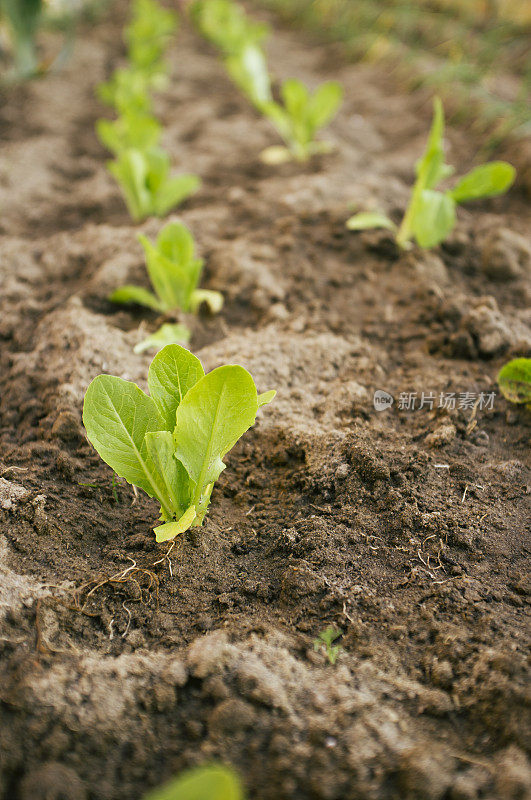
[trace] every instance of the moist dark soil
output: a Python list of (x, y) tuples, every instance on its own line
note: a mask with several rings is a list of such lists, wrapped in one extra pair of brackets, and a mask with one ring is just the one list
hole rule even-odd
[[(349, 234), (344, 225), (352, 209), (383, 208), (399, 219), (431, 119), (429, 96), (395, 94), (382, 68), (344, 63), (334, 49), (283, 29), (273, 34), (269, 53), (277, 77), (298, 76), (313, 86), (331, 77), (344, 83), (347, 99), (328, 133), (336, 151), (305, 166), (265, 167), (258, 156), (277, 137), (226, 78), (215, 53), (183, 24), (172, 54), (173, 78), (156, 102), (175, 169), (200, 174), (204, 188), (177, 214), (192, 230), (206, 264), (204, 286), (224, 292), (227, 301), (220, 317), (194, 319), (191, 346), (207, 368), (238, 362), (251, 370), (260, 391), (276, 388), (279, 395), (229, 455), (205, 524), (171, 546), (154, 544), (155, 502), (114, 477), (87, 442), (81, 422), (83, 393), (92, 377), (104, 371), (145, 384), (150, 355), (134, 355), (133, 346), (162, 321), (139, 309), (117, 309), (105, 298), (121, 282), (146, 282), (138, 231), (156, 236), (161, 221), (132, 226), (94, 132), (95, 119), (107, 113), (94, 98), (94, 87), (121, 62), (122, 8), (81, 34), (68, 68), (6, 95), (0, 113), (0, 294), (0, 797), (4, 800), (138, 800), (149, 789), (192, 765), (222, 759), (240, 771), (250, 800), (521, 800), (530, 796), (528, 677), (530, 414), (504, 401), (494, 379), (503, 362), (530, 351), (531, 252), (525, 191), (517, 185), (508, 196), (461, 209), (455, 233), (435, 252), (399, 253), (386, 233)], [(480, 144), (454, 128), (447, 133), (449, 158), (461, 171), (470, 167)], [(335, 666), (313, 640), (329, 625), (342, 631)], [(375, 389), (392, 394), (394, 405), (380, 412), (372, 404)], [(417, 393), (415, 410), (404, 408), (409, 393)]]

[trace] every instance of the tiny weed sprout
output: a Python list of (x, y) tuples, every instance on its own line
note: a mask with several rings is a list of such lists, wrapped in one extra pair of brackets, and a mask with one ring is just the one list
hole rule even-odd
[(27, 79), (37, 74), (39, 68), (36, 44), (36, 36), (42, 19), (43, 5), (42, 0), (0, 0), (0, 15), (5, 18), (8, 24), (14, 51), (14, 77), (21, 79)]
[(118, 182), (130, 214), (135, 221), (140, 221), (150, 216), (163, 217), (171, 210), (183, 202), (200, 188), (200, 178), (191, 174), (170, 176), (170, 160), (168, 154), (160, 148), (151, 148), (147, 150), (131, 149), (120, 152), (114, 161), (108, 163), (108, 169)]
[(175, 14), (152, 0), (135, 0), (133, 7), (133, 13), (132, 20), (125, 30), (124, 36), (128, 49), (129, 62), (138, 70), (150, 74), (167, 71), (163, 58), (172, 35), (177, 31), (177, 20)]
[(316, 139), (317, 132), (331, 121), (340, 107), (343, 96), (342, 85), (332, 80), (321, 84), (312, 94), (300, 80), (288, 79), (281, 86), (282, 105), (273, 101), (265, 103), (262, 110), (285, 142), (286, 147), (270, 147), (263, 152), (262, 157), (266, 163), (280, 163), (292, 159), (303, 162), (316, 154), (330, 152), (331, 148), (330, 144)]
[(275, 390), (259, 395), (251, 375), (242, 366), (232, 365), (219, 367), (205, 375), (200, 361), (186, 349), (176, 344), (169, 344), (153, 358), (148, 375), (149, 397), (134, 383), (109, 375), (99, 375), (90, 384), (84, 397), (83, 420), (88, 438), (103, 460), (121, 477), (160, 502), (162, 524), (154, 528), (157, 542), (169, 541), (190, 528), (201, 525), (209, 505), (214, 484), (226, 466), (222, 459), (255, 422), (259, 408), (273, 400)]
[(231, 768), (224, 766), (211, 764), (211, 765), (198, 767), (187, 771), (175, 779), (156, 789), (144, 796), (144, 800), (245, 800), (241, 784), (237, 776)]
[(327, 658), (331, 665), (335, 665), (340, 652), (342, 648), (340, 645), (333, 643), (342, 635), (342, 631), (331, 626), (319, 633), (317, 638), (314, 641), (314, 651), (319, 651), (324, 647)]
[(402, 248), (409, 248), (414, 239), (421, 248), (432, 248), (444, 241), (455, 226), (457, 205), (471, 200), (492, 197), (505, 193), (514, 181), (516, 172), (513, 166), (503, 161), (490, 162), (475, 168), (464, 176), (449, 191), (438, 191), (436, 187), (446, 178), (453, 174), (453, 168), (444, 162), (444, 115), (441, 101), (437, 96), (434, 101), (434, 116), (425, 152), (416, 165), (416, 179), (402, 223), (398, 228), (384, 213), (360, 213), (350, 218), (346, 223), (349, 230), (362, 230), (370, 228), (386, 228), (394, 232), (397, 244)]
[(531, 358), (518, 358), (512, 360), (502, 367), (497, 376), (497, 381), (501, 391), (505, 398), (511, 402), (517, 404), (526, 404), (531, 411)]
[(162, 229), (154, 245), (146, 236), (140, 235), (139, 240), (144, 248), (148, 274), (155, 293), (150, 292), (140, 287), (126, 285), (113, 292), (109, 299), (116, 303), (139, 303), (162, 313), (175, 310), (195, 313), (202, 303), (206, 303), (212, 313), (219, 313), (223, 304), (223, 297), (218, 291), (202, 290), (197, 288), (201, 275), (204, 262), (195, 256), (195, 244), (192, 234), (186, 226), (177, 222), (171, 222)]
[(125, 150), (134, 149), (144, 151), (158, 146), (161, 134), (161, 126), (157, 120), (149, 114), (140, 112), (127, 111), (115, 120), (99, 119), (96, 124), (96, 129), (99, 139), (106, 148), (116, 155)]

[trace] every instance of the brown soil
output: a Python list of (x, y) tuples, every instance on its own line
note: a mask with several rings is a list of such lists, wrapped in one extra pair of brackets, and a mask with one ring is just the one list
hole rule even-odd
[[(507, 197), (463, 209), (457, 231), (437, 253), (400, 255), (386, 234), (349, 234), (343, 226), (350, 207), (382, 206), (397, 215), (407, 199), (412, 167), (425, 139), (431, 111), (425, 95), (395, 96), (376, 67), (343, 64), (336, 53), (283, 30), (273, 36), (270, 55), (278, 76), (298, 75), (312, 85), (331, 76), (345, 83), (346, 101), (330, 132), (338, 151), (309, 166), (264, 167), (257, 154), (277, 139), (225, 77), (214, 52), (183, 28), (174, 51), (174, 80), (157, 104), (176, 167), (201, 174), (205, 187), (179, 214), (194, 232), (207, 263), (205, 285), (225, 292), (227, 303), (218, 320), (197, 319), (191, 346), (208, 368), (233, 361), (249, 367), (261, 391), (275, 387), (279, 395), (230, 455), (204, 527), (189, 534), (171, 551), (154, 543), (155, 503), (113, 477), (84, 438), (80, 412), (88, 380), (103, 370), (144, 383), (150, 356), (134, 356), (132, 346), (158, 323), (154, 316), (112, 308), (105, 295), (124, 280), (145, 281), (140, 247), (94, 133), (94, 121), (105, 112), (94, 99), (93, 88), (119, 61), (119, 27), (124, 18), (118, 14), (81, 36), (69, 68), (9, 95), (0, 112), (1, 295), (0, 340), (0, 797), (4, 800), (131, 800), (188, 766), (213, 759), (229, 761), (241, 772), (251, 800), (423, 800), (524, 799), (531, 790), (526, 709), (529, 524), (529, 415), (496, 396), (493, 409), (373, 410), (373, 392), (493, 392), (498, 368), (513, 354), (530, 354), (530, 251), (525, 228), (525, 200), (518, 187)], [(329, 624), (342, 629), (341, 653), (334, 667), (313, 646), (314, 638)], [(450, 159), (460, 168), (468, 167), (479, 145), (453, 129), (448, 134)], [(155, 236), (161, 222), (151, 220), (140, 229)]]

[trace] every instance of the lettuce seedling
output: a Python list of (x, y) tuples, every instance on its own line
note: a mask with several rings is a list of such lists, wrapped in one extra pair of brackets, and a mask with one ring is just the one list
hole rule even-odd
[(271, 81), (265, 56), (261, 48), (252, 43), (245, 46), (237, 53), (225, 57), (225, 66), (229, 75), (241, 91), (260, 112), (264, 113), (264, 109), (273, 103)]
[(329, 152), (331, 148), (330, 144), (316, 139), (317, 132), (332, 120), (342, 102), (343, 92), (342, 86), (338, 82), (332, 81), (322, 83), (312, 95), (301, 81), (294, 79), (285, 80), (280, 88), (282, 103), (275, 102), (272, 95), (271, 82), (263, 52), (251, 44), (236, 55), (229, 56), (225, 61), (226, 67), (232, 79), (251, 102), (272, 124), (286, 145), (270, 147), (263, 151), (262, 158), (267, 163), (282, 163), (293, 159), (302, 162), (307, 161), (312, 155)]
[(134, 149), (144, 151), (158, 146), (161, 134), (161, 125), (152, 115), (140, 112), (127, 111), (115, 120), (101, 119), (96, 122), (97, 135), (104, 146), (116, 155), (125, 150)]
[(163, 58), (170, 39), (177, 29), (177, 18), (173, 12), (163, 7), (153, 0), (134, 0), (132, 20), (125, 30), (124, 38), (128, 48), (128, 57), (130, 62), (136, 69), (149, 74), (156, 72), (166, 72), (166, 68)]
[(108, 163), (108, 168), (119, 184), (130, 214), (136, 222), (151, 216), (162, 217), (197, 191), (201, 184), (200, 178), (191, 174), (184, 174), (177, 176), (170, 176), (170, 159), (168, 154), (160, 148), (152, 148), (145, 151), (131, 149), (120, 152), (115, 160)]
[(209, 505), (214, 484), (226, 466), (222, 460), (240, 438), (255, 422), (258, 409), (273, 399), (275, 390), (259, 395), (252, 377), (243, 367), (236, 365), (222, 366), (205, 375), (200, 360), (183, 347), (173, 344), (165, 347), (154, 357), (148, 372), (149, 397), (135, 384), (115, 376), (99, 375), (90, 384), (84, 397), (83, 420), (88, 438), (103, 460), (121, 477), (160, 502), (162, 524), (154, 527), (157, 542), (168, 541), (192, 527), (201, 526)]
[(120, 114), (150, 114), (152, 106), (150, 91), (155, 88), (160, 88), (160, 81), (158, 77), (154, 77), (132, 67), (125, 67), (116, 70), (108, 82), (102, 83), (97, 87), (97, 94), (100, 101), (112, 107)]
[(7, 20), (11, 34), (14, 52), (15, 70), (15, 77), (23, 79), (32, 78), (38, 71), (38, 61), (36, 45), (36, 37), (42, 17), (43, 5), (42, 0), (0, 0), (0, 13)]
[(461, 178), (451, 190), (439, 191), (435, 188), (455, 171), (444, 161), (444, 115), (441, 101), (437, 96), (434, 100), (434, 116), (425, 152), (416, 165), (416, 179), (404, 217), (399, 228), (383, 213), (360, 213), (350, 218), (346, 223), (349, 230), (361, 230), (371, 228), (387, 228), (395, 233), (397, 244), (402, 248), (409, 248), (414, 239), (422, 248), (431, 248), (445, 240), (455, 226), (457, 205), (472, 200), (497, 196), (507, 191), (514, 181), (516, 173), (513, 165), (502, 161), (491, 162), (477, 167)]
[(142, 234), (138, 237), (145, 251), (147, 269), (154, 293), (148, 291), (140, 287), (128, 285), (121, 287), (111, 294), (109, 299), (116, 303), (137, 303), (163, 313), (176, 310), (195, 313), (203, 302), (209, 306), (212, 313), (219, 313), (223, 304), (223, 296), (217, 291), (197, 289), (204, 264), (203, 260), (195, 257), (195, 244), (192, 234), (184, 224), (172, 221), (161, 230), (155, 244)]
[(292, 159), (303, 162), (307, 160), (314, 154), (330, 152), (331, 148), (330, 144), (315, 138), (318, 131), (330, 122), (337, 112), (342, 101), (343, 91), (341, 84), (335, 81), (329, 81), (321, 84), (312, 95), (306, 86), (298, 79), (289, 79), (283, 82), (280, 89), (282, 104), (271, 101), (264, 104), (262, 110), (285, 142), (286, 147), (270, 147), (263, 152), (262, 157), (267, 163), (280, 163)]
[(270, 28), (265, 24), (256, 22), (249, 17), (243, 7), (232, 0), (196, 0), (192, 5), (190, 10), (192, 19), (202, 35), (219, 49), (226, 56), (238, 55), (249, 46), (259, 47), (267, 36)]
[(497, 381), (502, 392), (506, 399), (515, 404), (525, 404), (531, 409), (531, 358), (518, 358), (512, 360), (503, 366), (499, 372), (497, 377)]
[(162, 786), (149, 792), (143, 800), (245, 800), (240, 780), (231, 768), (221, 765), (211, 764), (190, 769)]

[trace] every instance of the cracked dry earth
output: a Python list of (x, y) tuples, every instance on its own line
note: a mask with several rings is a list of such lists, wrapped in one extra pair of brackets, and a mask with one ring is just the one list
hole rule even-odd
[[(528, 689), (529, 415), (496, 396), (493, 409), (373, 410), (373, 392), (494, 392), (497, 369), (512, 355), (530, 354), (530, 252), (523, 191), (461, 211), (459, 226), (445, 246), (434, 253), (400, 255), (385, 234), (350, 234), (343, 229), (349, 207), (382, 206), (396, 216), (406, 201), (412, 165), (422, 146), (431, 115), (427, 96), (395, 94), (378, 68), (345, 64), (338, 55), (295, 32), (276, 30), (269, 48), (278, 77), (297, 75), (312, 85), (331, 77), (345, 84), (346, 102), (329, 133), (338, 150), (306, 167), (261, 165), (257, 154), (276, 139), (225, 77), (214, 52), (183, 25), (173, 52), (174, 78), (156, 103), (175, 166), (202, 175), (204, 187), (180, 212), (206, 260), (205, 286), (225, 292), (227, 304), (219, 318), (194, 320), (191, 346), (208, 368), (237, 361), (251, 370), (260, 391), (275, 387), (279, 394), (229, 456), (204, 526), (189, 533), (171, 551), (154, 543), (155, 503), (113, 477), (84, 438), (80, 412), (89, 379), (104, 370), (144, 384), (150, 357), (133, 355), (132, 346), (161, 322), (140, 309), (116, 309), (105, 298), (121, 282), (145, 282), (137, 231), (156, 235), (160, 221), (133, 227), (105, 167), (106, 154), (95, 139), (94, 121), (105, 112), (94, 99), (94, 86), (120, 62), (119, 31), (126, 10), (120, 6), (109, 19), (82, 33), (68, 68), (6, 96), (0, 115), (0, 292), (0, 798), (9, 800), (133, 800), (186, 767), (214, 759), (229, 761), (241, 772), (250, 800), (522, 800), (530, 796)], [(313, 648), (314, 637), (329, 624), (342, 629), (341, 652), (335, 667)], [(450, 159), (463, 169), (471, 163), (477, 145), (461, 130), (448, 131)]]

